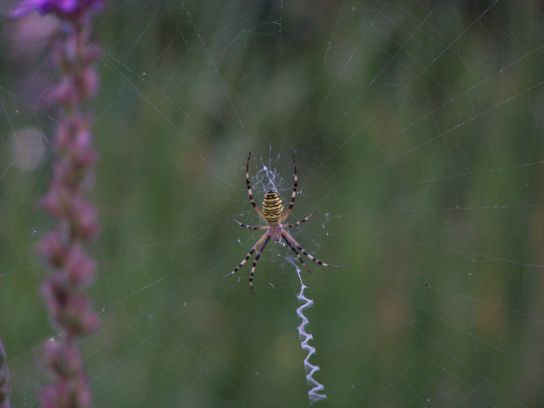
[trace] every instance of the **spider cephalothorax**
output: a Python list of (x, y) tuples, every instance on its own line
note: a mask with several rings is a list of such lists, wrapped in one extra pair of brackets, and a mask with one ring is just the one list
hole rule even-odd
[(339, 267), (335, 265), (330, 265), (321, 261), (308, 252), (289, 234), (288, 229), (295, 228), (309, 220), (315, 213), (315, 211), (311, 214), (293, 224), (289, 224), (285, 223), (291, 212), (294, 206), (298, 187), (298, 181), (296, 164), (294, 155), (293, 153), (294, 176), (293, 186), (290, 203), (286, 211), (281, 198), (277, 191), (272, 190), (267, 192), (264, 197), (262, 208), (258, 207), (254, 199), (250, 181), (249, 170), (251, 155), (250, 151), (246, 165), (246, 183), (250, 202), (258, 214), (268, 225), (256, 226), (247, 225), (235, 220), (241, 227), (253, 230), (262, 230), (266, 231), (255, 244), (236, 268), (225, 277), (234, 275), (250, 258), (255, 253), (256, 253), (249, 276), (249, 286), (253, 291), (253, 280), (257, 263), (266, 246), (270, 240), (281, 242), (282, 241), (292, 250), (303, 267), (308, 268), (301, 255), (305, 256), (312, 261), (323, 267), (333, 266)]

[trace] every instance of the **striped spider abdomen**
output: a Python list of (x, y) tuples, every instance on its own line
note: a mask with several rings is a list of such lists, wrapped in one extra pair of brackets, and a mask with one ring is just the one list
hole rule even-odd
[(265, 194), (263, 201), (263, 215), (265, 219), (270, 225), (274, 226), (280, 224), (282, 216), (284, 212), (284, 206), (281, 198), (277, 192), (273, 191), (270, 191)]

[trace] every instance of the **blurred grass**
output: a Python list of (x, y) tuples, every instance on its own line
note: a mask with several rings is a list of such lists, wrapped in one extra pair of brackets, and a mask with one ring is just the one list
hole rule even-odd
[[(435, 407), (536, 407), (544, 404), (542, 386), (542, 186), (542, 13), (538, 2), (267, 2), (133, 2), (110, 4), (98, 21), (97, 37), (104, 47), (101, 96), (94, 102), (96, 143), (100, 154), (94, 193), (104, 228), (94, 251), (100, 263), (100, 277), (92, 292), (104, 320), (102, 330), (84, 344), (97, 406), (302, 406), (307, 401), (296, 327), (296, 277), (280, 257), (288, 253), (276, 245), (268, 249), (256, 273), (257, 295), (252, 297), (246, 285), (247, 270), (241, 270), (241, 281), (222, 280), (258, 237), (233, 225), (233, 217), (256, 223), (245, 195), (243, 164), (249, 150), (279, 170), (286, 190), (291, 180), (290, 152), (297, 150), (303, 193), (297, 202), (296, 217), (319, 209), (319, 218), (298, 233), (301, 242), (323, 259), (348, 266), (342, 271), (317, 270), (305, 277), (317, 305), (308, 313), (322, 371), (318, 374), (330, 397), (322, 406)], [(9, 140), (14, 129), (32, 125), (51, 135), (55, 121), (26, 94), (25, 80), (38, 69), (50, 69), (43, 54), (39, 59), (16, 57), (7, 35), (0, 53), (2, 164), (0, 211), (0, 333), (11, 356), (15, 406), (33, 405), (42, 377), (36, 372), (37, 346), (52, 333), (36, 290), (45, 272), (33, 255), (33, 245), (51, 223), (33, 207), (48, 183), (48, 162), (32, 173), (18, 172), (10, 163)], [(5, 33), (14, 29), (4, 18)]]

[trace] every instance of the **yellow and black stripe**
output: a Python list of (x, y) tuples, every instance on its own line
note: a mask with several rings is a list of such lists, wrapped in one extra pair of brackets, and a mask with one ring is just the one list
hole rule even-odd
[(277, 192), (273, 191), (268, 191), (265, 195), (263, 202), (263, 214), (266, 221), (271, 225), (277, 225), (280, 223), (284, 210), (284, 206), (281, 198)]

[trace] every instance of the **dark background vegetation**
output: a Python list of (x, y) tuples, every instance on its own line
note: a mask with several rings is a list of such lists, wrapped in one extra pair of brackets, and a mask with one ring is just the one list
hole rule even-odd
[[(238, 228), (231, 219), (258, 223), (246, 199), (243, 165), (249, 149), (254, 152), (253, 173), (265, 162), (281, 172), (281, 193), (287, 199), (291, 178), (290, 153), (297, 150), (302, 188), (294, 214), (298, 219), (317, 208), (319, 215), (296, 234), (302, 243), (326, 261), (346, 265), (344, 270), (314, 270), (304, 276), (316, 305), (308, 312), (321, 371), (316, 377), (325, 384), (329, 398), (322, 406), (381, 407), (544, 407), (543, 273), (544, 183), (543, 119), (544, 15), (539, 1), (272, 1), (111, 1), (96, 22), (96, 39), (105, 49), (99, 64), (103, 86), (92, 106), (97, 148), (100, 154), (93, 194), (100, 211), (102, 232), (93, 249), (101, 268), (92, 296), (104, 322), (100, 331), (83, 344), (97, 407), (295, 407), (307, 405), (301, 352), (296, 332), (297, 280), (284, 248), (274, 244), (267, 250), (257, 271), (255, 297), (247, 290), (247, 269), (240, 271), (240, 279), (223, 280), (259, 236)], [(44, 108), (39, 96), (54, 74), (44, 51), (48, 37), (30, 38), (28, 33), (53, 22), (9, 23), (3, 6), (0, 69), (0, 332), (10, 356), (14, 407), (36, 406), (36, 392), (45, 379), (39, 370), (39, 345), (52, 334), (37, 288), (45, 273), (32, 248), (52, 223), (34, 205), (48, 187), (55, 113)], [(21, 171), (13, 144), (18, 131), (31, 126), (45, 135), (45, 158), (30, 171)]]

